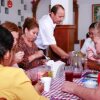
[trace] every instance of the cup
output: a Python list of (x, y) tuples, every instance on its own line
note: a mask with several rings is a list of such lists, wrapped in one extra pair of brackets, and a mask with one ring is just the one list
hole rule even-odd
[(66, 66), (65, 69), (65, 80), (68, 81), (73, 81), (73, 68), (70, 66)]
[(42, 76), (41, 81), (44, 85), (44, 91), (49, 92), (51, 83), (51, 77), (43, 77)]
[(74, 68), (73, 75), (74, 78), (81, 78), (82, 72), (79, 68)]

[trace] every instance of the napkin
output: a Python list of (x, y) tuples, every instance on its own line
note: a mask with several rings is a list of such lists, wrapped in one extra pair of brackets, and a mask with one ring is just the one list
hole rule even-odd
[(65, 63), (61, 61), (58, 61), (54, 62), (53, 60), (49, 60), (46, 64), (51, 67), (51, 70), (53, 74), (53, 78), (62, 76), (63, 75)]

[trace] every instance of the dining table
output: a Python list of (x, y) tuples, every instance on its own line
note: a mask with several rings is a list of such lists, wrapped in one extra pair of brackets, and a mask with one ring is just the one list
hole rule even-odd
[[(64, 76), (60, 77), (57, 77), (52, 79), (50, 88), (49, 92), (43, 91), (42, 95), (50, 99), (51, 100), (81, 100), (83, 99), (79, 97), (74, 94), (66, 92), (66, 93), (62, 91), (61, 90), (62, 84), (63, 84), (65, 80)], [(82, 78), (77, 78), (79, 79), (73, 79), (73, 82), (77, 83), (79, 85), (83, 85), (82, 80), (81, 82)]]

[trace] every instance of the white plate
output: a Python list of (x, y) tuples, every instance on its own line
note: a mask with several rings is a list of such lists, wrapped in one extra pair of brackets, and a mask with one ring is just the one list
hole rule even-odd
[(88, 78), (89, 77), (97, 78), (98, 76), (98, 74), (88, 74)]
[(97, 83), (96, 81), (88, 80), (84, 82), (85, 87), (90, 88), (96, 88), (98, 84)]

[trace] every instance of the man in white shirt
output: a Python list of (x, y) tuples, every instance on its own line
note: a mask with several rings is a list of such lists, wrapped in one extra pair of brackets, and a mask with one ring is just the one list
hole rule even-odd
[(93, 36), (95, 28), (95, 26), (96, 22), (92, 23), (89, 27), (89, 38), (86, 39), (81, 49), (81, 53), (87, 55), (88, 52), (87, 51), (90, 46), (93, 48), (94, 48), (94, 52), (95, 52), (95, 48), (93, 40)]
[(57, 46), (56, 41), (54, 35), (54, 30), (56, 26), (56, 24), (59, 24), (63, 21), (65, 14), (64, 8), (60, 5), (58, 3), (57, 5), (53, 6), (51, 10), (51, 13), (42, 17), (39, 21), (39, 33), (37, 38), (35, 42), (37, 45), (39, 49), (45, 50), (50, 46), (53, 51), (63, 59), (65, 59), (69, 57), (69, 55), (59, 47)]

